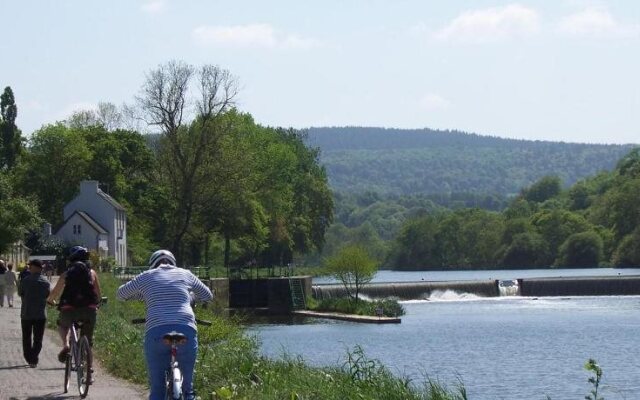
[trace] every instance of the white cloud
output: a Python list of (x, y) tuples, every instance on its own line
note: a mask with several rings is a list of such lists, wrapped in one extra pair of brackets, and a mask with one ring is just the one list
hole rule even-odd
[(482, 43), (499, 41), (516, 37), (530, 36), (538, 32), (540, 27), (539, 14), (533, 9), (516, 4), (503, 7), (478, 10), (466, 11), (454, 19), (445, 27), (434, 34), (435, 39), (442, 41), (450, 41), (466, 43)]
[(150, 0), (152, 1), (148, 1), (141, 5), (141, 10), (146, 13), (151, 14), (156, 14), (161, 12), (164, 11), (165, 7), (165, 2), (162, 0)]
[(227, 26), (199, 26), (192, 31), (192, 36), (196, 43), (206, 46), (237, 47), (253, 47), (273, 49), (307, 49), (320, 46), (320, 42), (314, 39), (305, 38), (292, 34), (288, 34), (278, 31), (268, 24), (249, 24), (251, 25)]
[(623, 37), (636, 37), (640, 36), (640, 24), (626, 24), (616, 20), (607, 9), (592, 7), (566, 17), (561, 20), (558, 26), (558, 31), (564, 34), (571, 36), (600, 38)]
[(430, 94), (432, 93), (424, 95), (420, 100), (419, 103), (421, 109), (429, 111), (440, 110), (446, 109), (450, 107), (451, 103), (450, 101), (436, 94)]

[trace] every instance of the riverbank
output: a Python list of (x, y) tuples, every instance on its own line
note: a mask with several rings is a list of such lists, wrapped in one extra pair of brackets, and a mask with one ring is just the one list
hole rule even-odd
[[(404, 400), (463, 400), (467, 399), (463, 386), (456, 385), (450, 390), (438, 383), (425, 381), (424, 385), (408, 385), (407, 381), (394, 375), (382, 364), (366, 356), (359, 346), (346, 350), (342, 362), (326, 367), (313, 367), (297, 356), (289, 356), (285, 353), (276, 359), (270, 359), (261, 355), (259, 346), (255, 338), (247, 335), (233, 320), (213, 315), (209, 310), (197, 309), (199, 318), (213, 321), (212, 327), (199, 327), (199, 350), (194, 381), (197, 392), (202, 398), (279, 400), (284, 398), (301, 399), (343, 400), (349, 398)], [(114, 373), (142, 383), (147, 380), (143, 369), (139, 369), (139, 365), (144, 363), (142, 357), (142, 329), (127, 322), (133, 318), (144, 314), (144, 306), (138, 302), (110, 301), (108, 306), (101, 311), (96, 338), (104, 364)], [(101, 275), (101, 284), (104, 294), (112, 299), (118, 283), (112, 276)]]

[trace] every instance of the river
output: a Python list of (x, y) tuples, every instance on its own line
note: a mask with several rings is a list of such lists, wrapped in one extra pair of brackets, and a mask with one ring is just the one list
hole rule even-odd
[[(481, 298), (474, 295), (449, 292), (433, 293), (429, 300), (402, 302), (407, 312), (398, 325), (373, 325), (312, 319), (252, 325), (247, 330), (259, 338), (263, 354), (273, 358), (281, 357), (285, 351), (290, 355), (300, 355), (311, 365), (341, 365), (348, 350), (359, 344), (369, 357), (379, 360), (397, 375), (411, 377), (417, 385), (427, 376), (453, 386), (460, 377), (471, 399), (486, 400), (518, 400), (545, 399), (547, 394), (553, 399), (581, 399), (592, 389), (587, 381), (590, 375), (582, 367), (589, 358), (595, 358), (604, 370), (602, 394), (607, 399), (640, 399), (640, 349), (635, 345), (640, 330), (640, 296), (522, 298), (517, 297)], [(456, 272), (404, 272), (380, 271), (375, 281), (414, 281), (421, 274), (428, 280), (503, 279), (552, 276), (593, 276), (598, 273), (638, 275), (640, 270), (577, 270), (462, 271)]]

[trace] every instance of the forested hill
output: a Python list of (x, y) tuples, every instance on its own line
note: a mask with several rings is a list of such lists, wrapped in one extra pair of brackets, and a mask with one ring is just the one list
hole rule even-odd
[(567, 187), (582, 178), (596, 174), (601, 171), (613, 169), (618, 161), (632, 149), (635, 145), (605, 145), (507, 139), (466, 133), (458, 131), (412, 130), (359, 127), (333, 127), (329, 128), (310, 128), (307, 140), (308, 144), (321, 149), (321, 161), (326, 167), (330, 183), (334, 190), (350, 192), (374, 191), (385, 194), (430, 194), (472, 192), (508, 195), (515, 193), (546, 175), (558, 175)]

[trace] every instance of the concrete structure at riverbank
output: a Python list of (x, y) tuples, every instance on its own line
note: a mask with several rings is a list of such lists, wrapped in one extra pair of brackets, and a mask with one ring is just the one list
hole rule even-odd
[(318, 318), (331, 319), (354, 322), (369, 323), (381, 324), (396, 323), (401, 323), (401, 319), (397, 317), (371, 316), (348, 314), (325, 312), (320, 312), (308, 310), (293, 310), (292, 314), (300, 316)]

